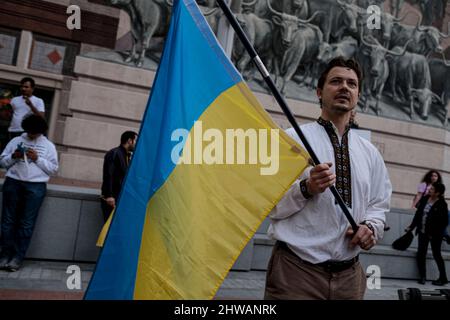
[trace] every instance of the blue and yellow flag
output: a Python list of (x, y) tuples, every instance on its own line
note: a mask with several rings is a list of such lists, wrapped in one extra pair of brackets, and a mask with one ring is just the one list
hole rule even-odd
[(274, 123), (243, 81), (241, 76), (223, 52), (194, 0), (175, 0), (171, 22), (164, 49), (140, 132), (134, 156), (94, 273), (85, 295), (85, 299), (209, 299), (213, 297), (240, 253), (261, 223), (306, 166), (308, 155)]

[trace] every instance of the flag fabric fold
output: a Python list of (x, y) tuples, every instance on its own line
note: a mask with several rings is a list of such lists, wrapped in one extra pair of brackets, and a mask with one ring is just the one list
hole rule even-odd
[[(232, 265), (264, 219), (307, 165), (307, 153), (276, 125), (249, 89), (218, 43), (194, 0), (180, 0), (174, 2), (171, 22), (160, 63), (140, 131), (135, 152), (96, 267), (85, 295), (85, 299), (212, 299)], [(239, 145), (228, 145), (231, 131), (245, 133), (244, 146), (248, 147), (242, 155), (247, 161), (239, 163)], [(262, 174), (270, 165), (266, 162), (248, 163), (250, 158), (261, 160), (264, 152), (278, 158), (277, 167), (268, 174)], [(256, 156), (250, 148), (251, 139), (266, 142), (265, 146), (258, 144)], [(263, 133), (268, 133), (265, 141)]]

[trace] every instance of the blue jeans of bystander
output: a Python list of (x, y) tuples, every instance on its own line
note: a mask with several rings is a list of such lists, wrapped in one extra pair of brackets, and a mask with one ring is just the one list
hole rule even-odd
[(22, 261), (29, 246), (38, 214), (40, 208), (45, 197), (46, 191), (46, 182), (27, 182), (17, 180), (7, 177), (4, 182), (3, 189), (2, 217), (1, 222), (1, 234), (2, 256), (6, 256), (10, 259), (15, 258)]

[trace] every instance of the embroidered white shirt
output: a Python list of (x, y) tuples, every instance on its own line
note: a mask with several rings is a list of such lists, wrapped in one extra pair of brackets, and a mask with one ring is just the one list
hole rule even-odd
[[(346, 218), (329, 189), (306, 200), (300, 190), (300, 181), (309, 177), (309, 173), (312, 167), (308, 167), (293, 185), (269, 215), (271, 222), (268, 231), (269, 237), (285, 242), (300, 258), (313, 263), (318, 263), (330, 260), (344, 261), (355, 257), (361, 250), (359, 246), (349, 248), (350, 237), (344, 235), (350, 226)], [(384, 232), (385, 213), (389, 211), (392, 189), (387, 170), (381, 155), (375, 147), (350, 129), (348, 139), (351, 169), (351, 181), (352, 203), (350, 211), (356, 223), (367, 221), (373, 225), (376, 239), (381, 239)], [(302, 131), (319, 159), (322, 163), (333, 162), (332, 170), (334, 171), (335, 163), (334, 149), (325, 128), (316, 122), (301, 126)], [(303, 145), (293, 128), (285, 131), (299, 143)]]

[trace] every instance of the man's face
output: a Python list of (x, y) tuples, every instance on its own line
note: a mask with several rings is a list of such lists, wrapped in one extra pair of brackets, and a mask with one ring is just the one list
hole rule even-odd
[(434, 186), (431, 186), (429, 190), (428, 195), (432, 197), (436, 195), (435, 189)]
[(133, 139), (129, 139), (129, 146), (128, 151), (129, 151), (133, 152), (135, 149), (136, 142), (137, 140), (137, 136)]
[(359, 91), (359, 85), (357, 76), (354, 70), (346, 67), (334, 67), (329, 72), (322, 89), (318, 88), (317, 91), (317, 96), (322, 99), (322, 109), (325, 114), (344, 114), (354, 109), (358, 101)]
[(21, 85), (20, 89), (23, 96), (25, 96), (30, 97), (32, 94), (33, 93), (33, 89), (30, 82), (28, 81), (27, 81), (22, 84)]

